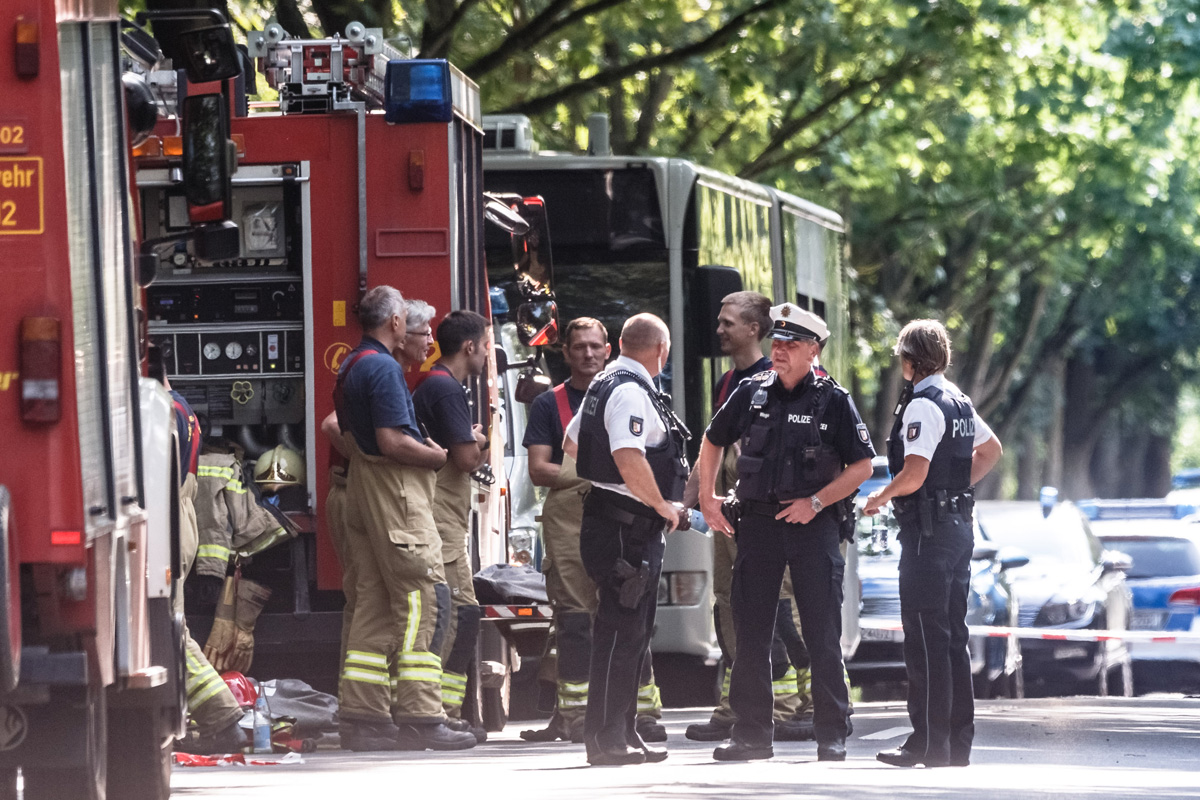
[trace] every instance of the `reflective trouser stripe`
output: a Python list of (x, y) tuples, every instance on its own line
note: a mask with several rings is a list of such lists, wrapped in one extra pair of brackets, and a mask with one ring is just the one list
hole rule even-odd
[(721, 689), (721, 697), (723, 701), (728, 698), (730, 690), (731, 678), (731, 674), (732, 670), (730, 668), (726, 668), (724, 672), (724, 676)]
[[(401, 655), (413, 652), (421, 620), (421, 593), (418, 589), (408, 593), (408, 611), (407, 622)], [(440, 668), (440, 658), (438, 664)]]
[(798, 693), (805, 696), (811, 694), (811, 672), (809, 668), (797, 670), (797, 689)]
[(223, 689), (226, 685), (224, 681), (211, 665), (201, 662), (189, 653), (186, 660), (187, 677), (185, 683), (187, 694), (187, 702), (189, 709), (196, 709)]
[(777, 680), (773, 681), (772, 686), (774, 695), (779, 696), (789, 696), (797, 693), (797, 672), (794, 667), (789, 666), (783, 677)]
[(387, 657), (379, 653), (357, 650), (347, 650), (342, 680), (386, 686), (390, 685), (388, 663)]
[(558, 686), (557, 701), (559, 709), (570, 708), (585, 708), (587, 703), (589, 682), (578, 683), (560, 682)]
[(656, 684), (651, 683), (640, 687), (638, 692), (637, 713), (652, 713), (657, 711), (661, 711), (662, 705), (660, 692)]
[(441, 686), (443, 703), (448, 706), (457, 708), (462, 706), (465, 697), (467, 682), (467, 676), (462, 674), (450, 672), (441, 672)]

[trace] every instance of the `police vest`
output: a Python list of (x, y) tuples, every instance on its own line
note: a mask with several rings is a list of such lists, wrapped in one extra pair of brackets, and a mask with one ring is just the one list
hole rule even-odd
[(686, 433), (677, 422), (666, 401), (636, 373), (618, 369), (598, 379), (590, 386), (579, 411), (581, 415), (578, 436), (577, 472), (579, 476), (594, 483), (623, 484), (623, 479), (612, 456), (609, 436), (604, 424), (605, 409), (613, 391), (621, 384), (634, 382), (650, 396), (667, 432), (664, 442), (654, 447), (647, 447), (645, 455), (661, 494), (667, 501), (680, 501), (689, 474), (685, 451)]
[(820, 427), (826, 410), (835, 393), (845, 390), (829, 379), (815, 376), (812, 385), (797, 397), (783, 399), (772, 389), (778, 374), (770, 370), (747, 379), (759, 384), (750, 405), (751, 421), (741, 439), (741, 453), (737, 462), (739, 480), (737, 492), (738, 499), (765, 502), (787, 501), (814, 494), (836, 478), (842, 471), (842, 459), (833, 446), (822, 441)]
[[(937, 386), (930, 386), (912, 395), (912, 399), (925, 398), (937, 405), (945, 420), (945, 431), (930, 460), (928, 475), (922, 486), (914, 496), (931, 497), (934, 492), (941, 490), (956, 494), (969, 488), (975, 437), (974, 410), (969, 398), (958, 392), (945, 391)], [(907, 403), (901, 403), (887, 445), (889, 469), (893, 476), (899, 474), (904, 465), (904, 413)]]

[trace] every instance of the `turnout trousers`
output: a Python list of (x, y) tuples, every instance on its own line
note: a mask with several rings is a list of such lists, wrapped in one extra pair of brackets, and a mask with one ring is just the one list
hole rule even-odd
[(339, 717), (367, 722), (426, 723), (444, 720), (442, 709), (438, 585), (441, 572), (441, 547), (431, 510), (435, 479), (434, 471), (402, 466), (386, 458), (366, 455), (352, 446), (344, 517), (347, 554), (354, 559), (356, 574), (356, 600), (339, 689)]
[(909, 751), (936, 761), (964, 763), (969, 759), (974, 733), (974, 703), (966, 617), (970, 576), (970, 562), (974, 544), (972, 520), (969, 515), (950, 515), (950, 520), (934, 522), (934, 535), (923, 538), (908, 517), (901, 519), (899, 581), (908, 689), (907, 708), (914, 731), (903, 746)]
[(779, 521), (768, 515), (746, 511), (740, 520), (731, 591), (731, 603), (737, 645), (729, 692), (731, 709), (737, 718), (731, 733), (734, 741), (758, 748), (773, 744), (773, 641), (779, 609), (779, 597), (786, 567), (791, 572), (794, 604), (801, 620), (801, 634), (809, 656), (815, 735), (818, 743), (845, 739), (849, 701), (841, 650), (841, 607), (843, 596), (844, 559), (840, 551), (837, 525), (827, 513), (805, 526)]
[(347, 551), (344, 518), (346, 503), (347, 469), (341, 466), (333, 466), (329, 472), (329, 489), (325, 505), (327, 528), (342, 570), (342, 585), (345, 601), (342, 617), (341, 643), (339, 659), (339, 670), (344, 665), (347, 641), (356, 603), (356, 569), (354, 560)]
[[(226, 684), (204, 655), (203, 650), (191, 636), (185, 624), (185, 658), (187, 706), (190, 719), (195, 723), (198, 733), (203, 736), (211, 735), (241, 718), (242, 710)], [(194, 502), (197, 492), (197, 481), (194, 475), (189, 474), (180, 490), (179, 502), (181, 558), (183, 574), (175, 580), (173, 604), (174, 611), (182, 616), (184, 611), (183, 579), (191, 571), (199, 546), (199, 533)]]
[[(611, 519), (609, 507), (649, 509), (634, 500), (605, 490), (593, 489), (585, 499), (580, 541), (580, 552), (583, 564), (597, 588), (598, 601), (593, 621), (584, 739), (589, 754), (598, 748), (612, 748), (641, 744), (635, 728), (639, 697), (639, 683), (649, 652), (657, 605), (657, 593), (665, 544), (662, 519), (637, 516), (632, 523)], [(645, 584), (633, 607), (620, 603), (621, 581), (615, 574), (618, 559), (623, 559), (632, 566), (647, 565)]]
[(471, 492), (471, 477), (449, 462), (438, 471), (433, 516), (441, 543), (440, 556), (445, 583), (449, 591), (449, 606), (444, 638), (440, 653), (442, 664), (441, 690), (445, 713), (452, 718), (460, 718), (466, 694), (469, 670), (476, 659), (481, 613), (474, 590), (468, 542), (470, 526)]

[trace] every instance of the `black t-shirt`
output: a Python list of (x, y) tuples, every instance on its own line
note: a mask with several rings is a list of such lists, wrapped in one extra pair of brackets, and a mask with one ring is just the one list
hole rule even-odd
[[(555, 390), (541, 393), (531, 404), (525, 433), (522, 444), (527, 448), (533, 445), (549, 445), (551, 449), (551, 463), (562, 465), (564, 455), (562, 444), (565, 432), (559, 413), (557, 395)], [(569, 406), (572, 416), (576, 413), (587, 391), (576, 389), (568, 383), (564, 383)]]
[(417, 418), (425, 428), (430, 438), (440, 446), (447, 448), (454, 444), (473, 443), (475, 439), (472, 429), (473, 420), (466, 388), (444, 368), (435, 366), (414, 392), (413, 397)]
[[(850, 464), (876, 455), (867, 430), (850, 395), (837, 387), (829, 387), (833, 394), (819, 423), (821, 439), (835, 449), (844, 464)], [(751, 402), (754, 394), (762, 384), (757, 381), (747, 381), (740, 384), (727, 401), (715, 414), (705, 434), (709, 441), (720, 447), (727, 447), (739, 440), (752, 421)], [(787, 402), (800, 396), (811, 389), (816, 377), (811, 373), (789, 392), (777, 378), (767, 390), (770, 394), (768, 402)]]
[[(772, 368), (772, 362), (768, 357), (764, 356), (745, 370), (730, 370), (723, 374), (714, 385), (712, 393), (712, 407), (715, 412), (732, 395), (734, 390), (740, 383), (744, 379)], [(724, 399), (720, 396), (724, 387)]]

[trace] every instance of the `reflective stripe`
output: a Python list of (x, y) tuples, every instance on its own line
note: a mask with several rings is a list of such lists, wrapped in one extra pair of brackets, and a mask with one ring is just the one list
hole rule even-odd
[(347, 667), (343, 672), (342, 679), (349, 681), (367, 683), (386, 686), (391, 685), (387, 675)]
[(441, 658), (437, 655), (426, 651), (402, 651), (397, 654), (397, 663), (409, 665), (426, 665), (441, 668), (442, 664)]
[(387, 658), (382, 654), (360, 651), (347, 650), (346, 657), (346, 662), (363, 665), (367, 665), (386, 668), (388, 664)]
[(402, 651), (402, 655), (412, 653), (415, 649), (416, 638), (420, 624), (421, 610), (421, 593), (418, 589), (408, 593), (408, 617)]
[(580, 693), (587, 694), (589, 687), (589, 682), (573, 683), (563, 681), (559, 683), (559, 692)]
[(441, 672), (434, 670), (408, 669), (403, 669), (398, 672), (397, 679), (401, 681), (436, 682), (440, 683), (441, 677)]
[(657, 685), (653, 684), (648, 684), (639, 688), (637, 706), (637, 712), (642, 713), (658, 711), (662, 708), (661, 695)]
[(234, 475), (232, 468), (206, 465), (199, 465), (197, 468), (197, 477), (210, 477), (223, 478), (230, 481)]
[(797, 670), (797, 690), (799, 694), (806, 695), (811, 694), (812, 685), (811, 676), (811, 672), (808, 668)]
[(225, 682), (218, 676), (216, 681), (204, 691), (198, 693), (194, 696), (189, 695), (188, 700), (188, 704), (193, 708), (198, 708), (218, 694), (223, 690), (227, 688)]
[(772, 685), (773, 691), (776, 696), (788, 696), (797, 693), (797, 673), (794, 667), (790, 666), (781, 679), (773, 681)]
[(465, 689), (467, 682), (467, 676), (465, 675), (449, 672), (443, 672), (441, 680), (443, 687), (447, 686)]
[(215, 558), (223, 561), (227, 561), (231, 554), (230, 548), (215, 544), (203, 544), (198, 547), (197, 552), (197, 558)]
[(225, 489), (236, 494), (245, 494), (247, 491), (241, 481), (237, 479), (233, 479), (226, 484)]

